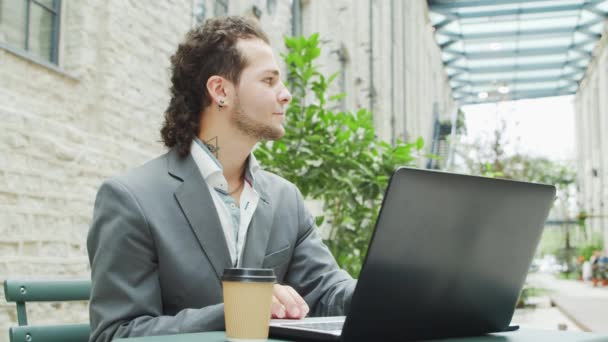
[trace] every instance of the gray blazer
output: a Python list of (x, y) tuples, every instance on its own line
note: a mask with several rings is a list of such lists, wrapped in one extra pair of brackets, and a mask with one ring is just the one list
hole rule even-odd
[[(87, 244), (92, 273), (92, 289), (90, 301), (91, 341), (108, 341), (120, 337), (184, 333), (224, 329), (221, 278), (224, 268), (232, 266), (223, 231), (208, 188), (191, 156), (180, 158), (173, 149), (165, 154), (126, 174), (105, 181), (98, 192)], [(260, 268), (273, 268), (280, 283), (292, 286), (304, 297), (311, 310), (311, 315), (341, 315), (347, 312), (356, 281), (337, 266), (335, 260), (316, 232), (313, 218), (305, 208), (301, 193), (293, 184), (273, 174), (261, 170), (255, 174), (255, 188), (261, 197), (250, 225), (243, 254), (243, 267)]]

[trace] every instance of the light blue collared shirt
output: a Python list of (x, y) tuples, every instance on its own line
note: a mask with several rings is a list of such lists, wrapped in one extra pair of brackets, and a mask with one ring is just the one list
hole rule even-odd
[(228, 193), (227, 182), (223, 174), (223, 168), (218, 159), (212, 154), (204, 143), (196, 137), (191, 144), (191, 154), (209, 188), (210, 192), (222, 226), (233, 265), (239, 267), (241, 264), (240, 256), (243, 250), (247, 232), (260, 197), (253, 186), (255, 180), (254, 175), (260, 168), (258, 163), (253, 154), (249, 155), (245, 176), (245, 181), (240, 198), (240, 205)]

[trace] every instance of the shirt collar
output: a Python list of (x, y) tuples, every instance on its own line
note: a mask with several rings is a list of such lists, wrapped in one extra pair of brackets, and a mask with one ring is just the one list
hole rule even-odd
[[(223, 168), (220, 162), (211, 152), (207, 146), (198, 138), (194, 138), (191, 147), (191, 154), (199, 169), (204, 179), (208, 182), (218, 178), (225, 184), (225, 179), (223, 175)], [(255, 180), (255, 174), (261, 167), (252, 152), (248, 157), (245, 177), (252, 187)], [(215, 186), (217, 184), (211, 184)]]

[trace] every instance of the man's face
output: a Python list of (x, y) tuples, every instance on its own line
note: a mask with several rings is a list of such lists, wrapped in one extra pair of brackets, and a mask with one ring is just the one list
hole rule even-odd
[(291, 95), (281, 80), (279, 69), (270, 46), (261, 40), (257, 39), (242, 39), (237, 42), (237, 47), (249, 63), (242, 72), (239, 83), (236, 87), (236, 92), (234, 102), (234, 110), (231, 114), (231, 122), (243, 133), (258, 140), (275, 140), (281, 138), (285, 132), (283, 125), (285, 118), (285, 110), (287, 105), (291, 100)]

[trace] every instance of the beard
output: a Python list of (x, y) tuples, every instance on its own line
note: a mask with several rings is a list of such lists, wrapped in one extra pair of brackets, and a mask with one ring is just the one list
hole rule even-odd
[(285, 131), (282, 126), (275, 126), (258, 121), (246, 114), (240, 104), (240, 101), (237, 95), (234, 108), (235, 108), (231, 114), (230, 119), (237, 129), (245, 135), (253, 138), (259, 141), (264, 140), (278, 140), (284, 135)]

